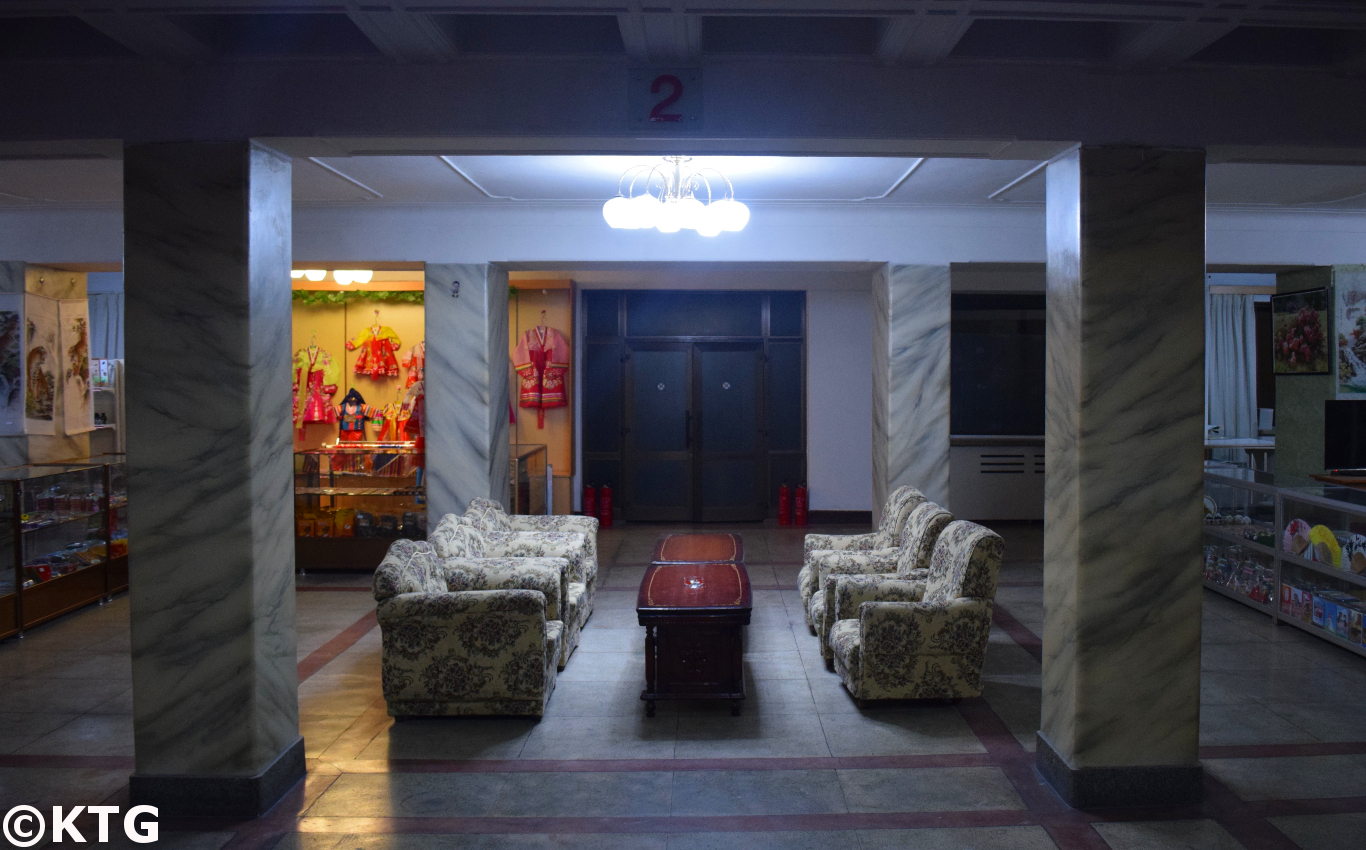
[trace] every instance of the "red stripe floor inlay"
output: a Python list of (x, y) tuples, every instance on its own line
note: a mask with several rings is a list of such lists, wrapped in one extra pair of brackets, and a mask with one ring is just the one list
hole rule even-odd
[(298, 665), (298, 680), (303, 682), (356, 643), (366, 634), (377, 626), (376, 611), (370, 610), (346, 629), (300, 661)]
[(993, 612), (993, 621), (1018, 645), (1038, 661), (1042, 661), (1042, 646), (1041, 639), (1012, 615), (999, 602), (994, 605)]
[(371, 592), (372, 588), (368, 586), (297, 586), (295, 591), (302, 592), (361, 592), (366, 593)]

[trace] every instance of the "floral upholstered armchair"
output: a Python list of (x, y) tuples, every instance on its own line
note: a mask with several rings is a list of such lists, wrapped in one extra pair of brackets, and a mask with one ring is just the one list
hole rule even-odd
[(861, 552), (890, 549), (897, 546), (905, 517), (912, 508), (927, 499), (915, 488), (904, 486), (896, 489), (889, 496), (883, 508), (878, 529), (873, 532), (856, 535), (807, 534), (804, 539), (804, 562), (798, 578), (808, 628), (815, 634), (816, 627), (809, 617), (812, 597), (818, 594), (817, 572), (812, 565), (813, 555), (819, 551), (857, 551)]
[(839, 576), (835, 584), (835, 622), (828, 635), (835, 668), (847, 690), (859, 701), (883, 699), (958, 698), (980, 695), (997, 576), (1004, 549), (1003, 539), (991, 530), (970, 522), (954, 521), (940, 535), (932, 554), (928, 577), (923, 581), (875, 576)]
[(933, 551), (939, 536), (953, 519), (950, 513), (932, 502), (926, 501), (917, 505), (908, 513), (897, 548), (863, 551), (836, 550), (813, 552), (813, 569), (817, 574), (817, 585), (820, 591), (811, 598), (808, 615), (815, 627), (822, 655), (829, 667), (834, 663), (828, 640), (829, 632), (834, 623), (835, 591), (838, 578), (843, 575), (879, 575), (883, 577), (924, 581), (927, 577)]
[(491, 544), (503, 538), (496, 536), (505, 533), (524, 535), (551, 535), (576, 533), (583, 535), (582, 567), (575, 570), (576, 577), (570, 581), (584, 584), (582, 591), (583, 603), (579, 609), (582, 618), (578, 625), (582, 626), (592, 612), (596, 589), (596, 579), (598, 570), (597, 545), (598, 519), (592, 517), (557, 515), (511, 515), (506, 513), (498, 502), (477, 496), (470, 503), (464, 515), (485, 535)]
[(584, 559), (585, 544), (583, 534), (564, 532), (523, 533), (519, 532), (487, 532), (479, 530), (469, 516), (447, 514), (429, 534), (429, 542), (447, 572), (458, 571), (463, 574), (478, 575), (488, 571), (507, 576), (515, 575), (520, 568), (552, 568), (558, 571), (560, 582), (558, 609), (565, 627), (560, 668), (564, 667), (579, 641), (580, 632), (589, 615), (586, 587), (596, 582), (595, 563)]
[(373, 588), (382, 638), (382, 688), (391, 717), (426, 715), (543, 715), (555, 684), (564, 624), (547, 617), (555, 603), (546, 594), (557, 595), (559, 579), (554, 570), (542, 570), (538, 589), (459, 589), (452, 587), (435, 552), (426, 541), (396, 540), (375, 573)]

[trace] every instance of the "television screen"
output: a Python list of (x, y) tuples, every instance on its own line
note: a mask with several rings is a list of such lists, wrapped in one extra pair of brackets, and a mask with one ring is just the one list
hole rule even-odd
[(1351, 470), (1366, 469), (1366, 400), (1327, 400), (1325, 405), (1324, 458), (1325, 468), (1331, 470)]

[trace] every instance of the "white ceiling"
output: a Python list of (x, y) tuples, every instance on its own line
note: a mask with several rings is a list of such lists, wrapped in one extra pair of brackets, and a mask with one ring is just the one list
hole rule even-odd
[[(596, 203), (615, 194), (619, 177), (630, 165), (659, 162), (647, 157), (595, 156), (360, 156), (294, 160), (294, 202), (301, 205)], [(737, 198), (750, 204), (784, 203), (934, 205), (1042, 204), (1044, 183), (1036, 160), (816, 157), (698, 157), (693, 165), (717, 167), (732, 180)], [(1321, 209), (1366, 209), (1366, 166), (1230, 164), (1212, 164), (1208, 171), (1208, 198), (1211, 205)], [(109, 159), (63, 159), (59, 160), (0, 160), (0, 206), (43, 206), (55, 204), (119, 204), (121, 197), (121, 162)]]

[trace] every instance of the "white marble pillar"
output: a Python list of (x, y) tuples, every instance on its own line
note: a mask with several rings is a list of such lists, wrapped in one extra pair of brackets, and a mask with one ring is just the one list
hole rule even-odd
[(294, 593), (290, 372), (291, 165), (287, 158), (248, 142), (168, 144), (128, 147), (124, 159), (124, 203), (129, 467), (135, 771), (129, 782), (133, 803), (157, 805), (163, 816), (200, 815), (255, 816), (276, 802), (305, 772), (298, 723)]
[(491, 264), (427, 264), (425, 291), (426, 362), (425, 432), (428, 515), (432, 527), (446, 513), (463, 513), (471, 499), (486, 496), (507, 505), (509, 485), (508, 352), (508, 273)]
[(1047, 283), (1046, 488), (1042, 722), (1038, 767), (1064, 798), (1077, 807), (1198, 801), (1202, 784), (1197, 759), (1199, 715), (1203, 406), (1204, 153), (1197, 150), (1084, 147), (1047, 166)]
[(951, 299), (949, 266), (889, 265), (876, 272), (873, 283), (873, 522), (877, 523), (888, 492), (907, 484), (918, 488), (931, 500), (946, 506), (949, 494), (950, 334)]

